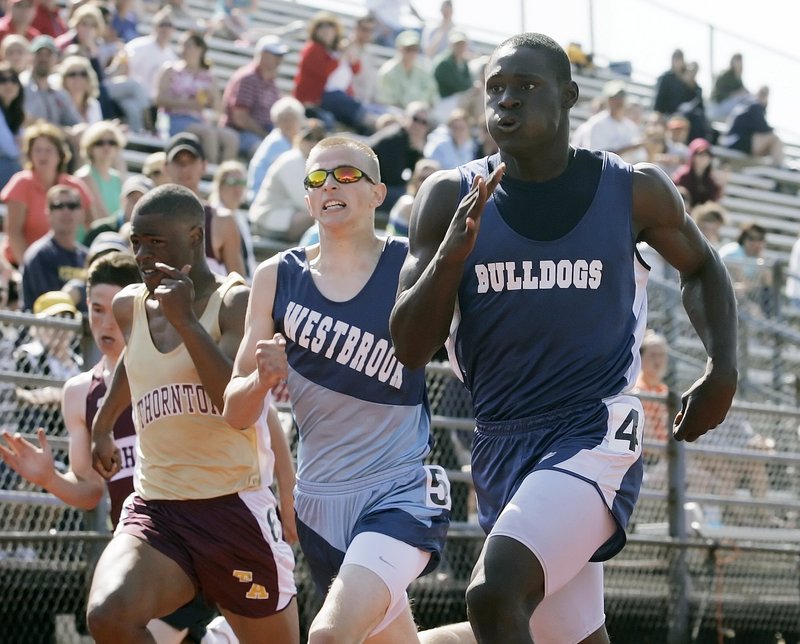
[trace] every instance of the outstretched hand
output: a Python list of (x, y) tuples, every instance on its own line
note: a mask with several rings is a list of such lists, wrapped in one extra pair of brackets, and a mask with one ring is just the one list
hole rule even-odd
[(676, 440), (694, 441), (723, 422), (731, 405), (736, 389), (736, 377), (725, 377), (717, 376), (712, 372), (706, 374), (694, 383), (681, 397), (682, 406), (674, 421), (673, 434)]
[(160, 262), (156, 262), (154, 267), (165, 275), (152, 294), (159, 303), (166, 318), (174, 327), (179, 328), (194, 319), (193, 303), (194, 299), (194, 285), (189, 276), (191, 265), (184, 265), (180, 270)]
[(501, 162), (485, 180), (482, 176), (474, 177), (470, 190), (462, 199), (452, 219), (442, 244), (443, 249), (446, 256), (459, 261), (464, 261), (473, 249), (480, 226), (480, 220), (486, 203), (500, 182), (507, 166)]
[(0, 444), (0, 458), (25, 479), (41, 487), (45, 487), (48, 481), (54, 473), (54, 460), (52, 451), (43, 428), (39, 428), (37, 432), (39, 447), (29, 442), (18, 433), (12, 434), (4, 431), (2, 435), (6, 445)]

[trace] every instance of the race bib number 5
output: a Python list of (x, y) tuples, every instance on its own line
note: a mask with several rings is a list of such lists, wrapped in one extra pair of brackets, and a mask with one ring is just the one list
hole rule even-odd
[(443, 468), (437, 465), (426, 465), (425, 468), (427, 480), (425, 497), (427, 506), (437, 508), (451, 510), (450, 484), (449, 480)]

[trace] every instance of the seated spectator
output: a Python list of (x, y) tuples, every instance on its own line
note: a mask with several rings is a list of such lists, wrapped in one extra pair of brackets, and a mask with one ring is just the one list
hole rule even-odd
[(34, 0), (7, 0), (6, 7), (7, 12), (0, 20), (0, 43), (7, 36), (11, 34), (21, 35), (30, 41), (41, 34), (32, 24), (36, 13), (35, 3)]
[(697, 62), (691, 62), (686, 65), (683, 76), (686, 89), (687, 100), (679, 105), (676, 112), (686, 117), (690, 124), (689, 141), (698, 138), (708, 138), (710, 130), (706, 115), (702, 89), (696, 80), (699, 69)]
[(644, 129), (644, 148), (647, 161), (659, 166), (665, 173), (671, 176), (683, 162), (678, 155), (670, 152), (668, 140), (665, 127), (659, 123), (650, 123)]
[(426, 23), (424, 19), (416, 10), (412, 3), (408, 0), (364, 0), (369, 11), (374, 17), (376, 22), (375, 43), (388, 47), (393, 46), (396, 42), (396, 38), (405, 28), (401, 17), (405, 8), (422, 24)]
[(577, 42), (570, 42), (566, 49), (566, 52), (571, 64), (573, 65), (575, 69), (581, 73), (590, 74), (595, 71), (595, 66), (593, 62), (593, 54), (585, 52), (581, 44)]
[(21, 135), (21, 129), (25, 118), (24, 109), (24, 92), (18, 76), (8, 61), (0, 61), (0, 185), (5, 186), (14, 174), (21, 170), (21, 150), (18, 142)]
[(644, 161), (643, 136), (641, 130), (626, 114), (627, 89), (624, 81), (608, 81), (603, 88), (603, 95), (606, 100), (606, 108), (591, 117), (574, 132), (572, 140), (573, 145), (596, 150), (605, 150), (619, 155), (631, 163)]
[(433, 130), (428, 137), (423, 153), (425, 157), (436, 161), (442, 169), (451, 169), (475, 159), (476, 143), (472, 135), (466, 112), (462, 109), (458, 108), (451, 112), (444, 127)]
[(691, 209), (691, 215), (701, 232), (715, 249), (719, 249), (721, 245), (721, 229), (726, 223), (725, 209), (718, 202), (708, 201), (700, 205), (696, 206)]
[(103, 120), (101, 107), (98, 100), (99, 88), (97, 77), (88, 59), (82, 56), (68, 56), (58, 65), (58, 72), (61, 79), (61, 86), (65, 90), (81, 119), (81, 123), (89, 125)]
[[(82, 370), (83, 360), (78, 351), (78, 339), (74, 330), (41, 325), (31, 328), (31, 340), (18, 347), (14, 354), (17, 372), (66, 380)], [(16, 387), (18, 405), (16, 422), (18, 427), (43, 427), (49, 436), (64, 435), (65, 429), (59, 407), (61, 396), (61, 387), (48, 386), (31, 388)], [(32, 306), (32, 312), (42, 321), (55, 318), (81, 319), (81, 315), (67, 293), (57, 290), (44, 293), (38, 297)]]
[(48, 36), (38, 36), (31, 44), (30, 48), (33, 58), (30, 80), (24, 88), (25, 100), (25, 110), (27, 122), (31, 122), (42, 119), (54, 125), (62, 128), (74, 126), (81, 122), (81, 117), (69, 96), (63, 89), (54, 87), (51, 83), (50, 76), (54, 72), (58, 56), (58, 50), (52, 38)]
[(239, 160), (228, 160), (219, 165), (213, 179), (212, 189), (209, 198), (209, 204), (218, 212), (223, 212), (234, 218), (238, 226), (242, 244), (242, 252), (246, 272), (243, 277), (251, 279), (257, 264), (255, 257), (249, 221), (247, 212), (242, 209), (245, 204), (247, 168)]
[(0, 192), (0, 200), (7, 205), (6, 226), (7, 233), (5, 253), (6, 259), (15, 265), (20, 265), (27, 248), (49, 231), (47, 208), (47, 190), (58, 184), (65, 184), (78, 191), (82, 205), (81, 212), (86, 215), (85, 220), (79, 222), (79, 237), (94, 218), (91, 192), (83, 181), (65, 173), (71, 154), (61, 131), (55, 125), (42, 121), (33, 124), (26, 129), (22, 147), (25, 160), (25, 169), (15, 174)]
[(46, 35), (55, 38), (66, 32), (68, 28), (61, 15), (61, 3), (57, 0), (37, 0), (35, 16), (32, 23), (32, 27), (39, 31), (41, 35)]
[(121, 206), (120, 193), (124, 177), (118, 169), (121, 151), (126, 146), (126, 140), (119, 126), (111, 121), (99, 121), (86, 129), (81, 138), (81, 155), (86, 163), (75, 171), (75, 176), (83, 180), (90, 189), (95, 205), (96, 218), (108, 217), (119, 211)]
[(710, 143), (704, 139), (694, 139), (689, 146), (690, 155), (688, 162), (679, 168), (673, 176), (673, 180), (686, 201), (687, 211), (695, 206), (710, 201), (719, 201), (722, 195), (723, 183), (717, 174), (713, 162), (713, 155)]
[(0, 60), (8, 62), (20, 78), (23, 84), (27, 84), (29, 79), (32, 56), (30, 50), (30, 43), (22, 36), (12, 34), (5, 37), (0, 45)]
[(234, 129), (219, 125), (221, 99), (216, 79), (207, 60), (207, 45), (202, 35), (196, 32), (188, 32), (182, 37), (179, 60), (165, 63), (161, 68), (156, 103), (169, 117), (169, 135), (173, 136), (184, 131), (193, 133), (200, 138), (209, 162), (216, 164), (224, 160), (236, 158), (239, 148), (239, 135)]
[(783, 143), (766, 120), (766, 113), (769, 97), (769, 87), (761, 87), (755, 96), (740, 103), (730, 112), (728, 132), (720, 138), (719, 143), (728, 148), (740, 151), (755, 157), (770, 157), (772, 165), (782, 166), (784, 162)]
[(152, 28), (150, 34), (135, 38), (126, 44), (114, 62), (121, 73), (125, 73), (142, 87), (149, 102), (147, 121), (151, 130), (155, 129), (156, 118), (155, 107), (158, 91), (159, 72), (164, 64), (179, 60), (171, 42), (174, 29), (174, 18), (172, 9), (167, 5), (152, 16)]
[(153, 182), (155, 186), (159, 186), (169, 182), (169, 178), (166, 174), (165, 168), (166, 164), (166, 154), (163, 150), (152, 153), (145, 158), (142, 168), (142, 174)]
[(248, 166), (248, 177), (247, 194), (249, 202), (253, 200), (261, 185), (268, 169), (279, 155), (291, 149), (293, 139), (305, 122), (305, 111), (302, 103), (293, 97), (282, 97), (275, 102), (270, 111), (270, 118), (274, 126), (272, 130), (258, 146)]
[(721, 73), (715, 80), (710, 99), (709, 116), (715, 120), (725, 120), (736, 106), (750, 97), (750, 93), (745, 87), (742, 79), (743, 69), (743, 59), (741, 53), (734, 53), (730, 60), (729, 67)]
[(271, 238), (295, 243), (313, 222), (306, 203), (306, 194), (304, 185), (305, 169), (305, 162), (312, 147), (325, 137), (324, 123), (316, 119), (309, 119), (295, 137), (292, 150), (281, 154), (270, 167), (260, 188), (249, 210), (249, 217), (253, 232)]
[(424, 157), (424, 147), (435, 125), (427, 105), (420, 102), (411, 102), (402, 116), (386, 115), (379, 120), (379, 130), (368, 140), (381, 161), (381, 179), (387, 187), (387, 195), (378, 210), (388, 214), (396, 200), (405, 193), (408, 181), (417, 162)]
[(688, 91), (685, 81), (685, 75), (686, 65), (682, 49), (675, 49), (672, 54), (670, 68), (657, 78), (653, 107), (655, 111), (666, 117), (678, 111), (680, 105), (693, 97), (693, 95), (687, 95)]
[(375, 119), (352, 95), (351, 83), (360, 66), (356, 49), (342, 48), (342, 28), (337, 16), (327, 12), (320, 12), (309, 21), (307, 40), (300, 53), (300, 58), (294, 80), (293, 95), (306, 106), (306, 115), (319, 118), (325, 122), (328, 129), (334, 129), (338, 122), (355, 129), (362, 135), (374, 131)]
[(217, 0), (215, 10), (207, 29), (208, 33), (224, 39), (246, 43), (250, 26), (248, 15), (256, 12), (258, 8), (258, 0)]
[(415, 195), (425, 179), (442, 167), (434, 160), (423, 158), (416, 162), (410, 180), (408, 181), (406, 194), (402, 195), (396, 202), (391, 210), (386, 230), (388, 234), (407, 237), (411, 212)]
[(450, 42), (449, 38), (455, 29), (455, 24), (453, 18), (453, 5), (451, 0), (443, 0), (440, 5), (441, 20), (438, 24), (431, 26), (428, 22), (422, 33), (421, 45), (423, 54), (430, 60), (434, 60), (447, 51)]
[(35, 242), (25, 251), (22, 266), (23, 310), (30, 310), (39, 296), (49, 291), (59, 291), (71, 278), (83, 278), (88, 249), (78, 242), (78, 226), (86, 219), (80, 193), (74, 187), (64, 184), (58, 184), (48, 190), (47, 195), (46, 213), (49, 227), (48, 233)]
[[(643, 338), (639, 350), (641, 362), (641, 368), (632, 393), (637, 394), (643, 393), (666, 397), (670, 389), (664, 381), (668, 366), (668, 344), (665, 337), (648, 328)], [(664, 444), (671, 438), (672, 429), (667, 407), (666, 401), (648, 400), (642, 400), (645, 426), (645, 438)], [(660, 452), (656, 450), (644, 449), (644, 460), (647, 477), (650, 469), (658, 464)]]
[(198, 30), (202, 30), (204, 23), (195, 16), (186, 6), (185, 0), (161, 0), (161, 9), (168, 9), (177, 27), (185, 31)]
[(354, 74), (351, 85), (354, 98), (364, 105), (371, 106), (378, 103), (378, 71), (379, 67), (378, 60), (372, 52), (370, 46), (372, 42), (376, 24), (375, 18), (371, 13), (357, 19), (354, 26), (354, 30), (349, 40), (348, 47), (359, 64), (358, 71), (354, 70)]
[(256, 43), (253, 60), (236, 71), (226, 86), (223, 95), (223, 113), (220, 124), (238, 131), (240, 138), (240, 155), (250, 159), (258, 146), (271, 129), (273, 125), (270, 119), (270, 110), (281, 94), (275, 82), (278, 67), (289, 49), (277, 35), (265, 35)]
[(123, 43), (127, 43), (133, 40), (139, 36), (138, 28), (139, 18), (135, 9), (135, 4), (134, 0), (114, 0), (109, 25), (117, 39)]
[(388, 214), (395, 203), (406, 191), (407, 180), (416, 164), (423, 156), (424, 147), (431, 128), (428, 105), (418, 102), (412, 102), (407, 106), (405, 116), (401, 119), (392, 121), (369, 138), (367, 143), (375, 152), (380, 163), (382, 181), (387, 187), (387, 195), (378, 210)]
[(419, 34), (415, 31), (407, 30), (400, 33), (395, 40), (396, 55), (384, 63), (379, 70), (379, 99), (381, 103), (403, 109), (411, 102), (423, 102), (430, 106), (435, 106), (439, 100), (438, 90), (432, 73), (424, 62), (419, 59), (420, 47), (420, 41)]
[[(685, 116), (678, 114), (674, 114), (667, 119), (666, 124), (667, 145), (668, 153), (675, 156), (679, 161), (679, 165), (687, 162), (689, 158), (688, 140), (690, 124), (688, 120)], [(668, 174), (671, 176), (677, 168)]]
[[(95, 220), (91, 225), (83, 240), (84, 244), (90, 247), (90, 255), (94, 241), (107, 232), (118, 233), (122, 230), (124, 225), (130, 221), (133, 209), (140, 198), (155, 186), (153, 182), (143, 175), (130, 175), (125, 180), (120, 191), (121, 207), (116, 211), (107, 217)], [(90, 260), (87, 265), (91, 264)]]
[(766, 229), (757, 224), (743, 224), (738, 240), (724, 245), (719, 249), (720, 257), (724, 260), (731, 275), (740, 304), (753, 313), (761, 312), (768, 316), (772, 314), (772, 272), (765, 264), (763, 253), (766, 241)]
[(437, 120), (444, 120), (451, 111), (462, 104), (473, 87), (473, 77), (469, 65), (469, 42), (464, 32), (452, 31), (449, 37), (449, 48), (441, 56), (434, 60), (433, 74), (437, 84), (438, 92), (441, 98), (434, 110), (434, 114)]

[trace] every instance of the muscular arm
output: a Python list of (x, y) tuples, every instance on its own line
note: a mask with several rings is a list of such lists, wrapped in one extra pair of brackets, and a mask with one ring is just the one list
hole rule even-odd
[(214, 229), (212, 233), (219, 245), (219, 256), (228, 272), (235, 272), (241, 275), (246, 274), (244, 259), (242, 255), (241, 236), (233, 214), (229, 215), (221, 214), (217, 212)]
[(296, 481), (294, 464), (288, 441), (276, 408), (270, 403), (267, 417), (271, 446), (275, 459), (274, 472), (277, 485), (281, 518), (281, 522), (283, 526), (284, 538), (290, 544), (297, 541), (297, 532), (294, 513), (293, 492)]
[(390, 318), (392, 338), (397, 358), (406, 366), (413, 369), (423, 367), (447, 338), (455, 306), (458, 286), (462, 276), (464, 263), (474, 246), (484, 205), (501, 178), (505, 166), (501, 165), (487, 180), (477, 177), (469, 191), (459, 204), (460, 177), (457, 171), (447, 171), (436, 173), (423, 183), (413, 205), (409, 232), (410, 250), (399, 279), (398, 296)]
[(675, 435), (677, 439), (695, 440), (724, 420), (736, 389), (737, 377), (737, 318), (735, 298), (729, 275), (715, 250), (711, 247), (685, 212), (681, 198), (675, 187), (662, 171), (649, 164), (638, 164), (634, 177), (633, 194), (634, 226), (639, 240), (647, 242), (680, 272), (683, 305), (708, 354), (706, 373), (683, 395), (682, 408), (675, 420)]
[(245, 323), (245, 333), (235, 360), (232, 377), (225, 390), (223, 415), (228, 423), (237, 428), (248, 427), (256, 421), (262, 412), (265, 399), (271, 388), (287, 375), (286, 359), (282, 344), (273, 340), (274, 330), (272, 313), (277, 277), (278, 255), (258, 266), (253, 279), (253, 285)]

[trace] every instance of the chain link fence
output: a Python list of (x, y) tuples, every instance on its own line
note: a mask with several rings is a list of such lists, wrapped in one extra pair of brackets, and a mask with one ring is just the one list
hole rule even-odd
[[(623, 552), (605, 565), (607, 627), (615, 644), (631, 642), (762, 642), (800, 642), (800, 503), (798, 475), (800, 464), (800, 411), (794, 406), (791, 388), (769, 389), (770, 379), (748, 383), (744, 372), (742, 393), (724, 424), (696, 444), (657, 441), (646, 435), (644, 447), (648, 455), (643, 488), (629, 528), (629, 543)], [(108, 538), (105, 507), (88, 514), (69, 508), (29, 484), (0, 463), (0, 643), (89, 644), (84, 615), (86, 594), (94, 562)], [(432, 574), (415, 582), (409, 591), (415, 616), (422, 629), (466, 619), (464, 593), (484, 539), (476, 520), (469, 465), (473, 424), (469, 396), (445, 364), (432, 363), (427, 370), (435, 446), (429, 460), (445, 467), (452, 482), (453, 520), (441, 567)], [(35, 338), (59, 337), (75, 356), (89, 354), (80, 322), (42, 319), (0, 311), (0, 428), (25, 434), (36, 444), (35, 427), (46, 428), (57, 461), (68, 468), (67, 443), (57, 404), (44, 394), (29, 394), (48, 388), (59, 390), (68, 374), (20, 357), (19, 348)], [(655, 280), (650, 288), (651, 325), (670, 340), (670, 383), (672, 391), (683, 392), (702, 371), (704, 353), (680, 308), (677, 286)], [(320, 605), (307, 566), (298, 550), (296, 574), (301, 625), (305, 631)], [(769, 368), (786, 353), (772, 346), (777, 336), (791, 343), (790, 329), (755, 326), (760, 337), (755, 340), (746, 324), (741, 343), (749, 357), (751, 342), (769, 348), (772, 358), (761, 362)], [(666, 414), (674, 414), (663, 397), (641, 395)], [(791, 375), (787, 358), (780, 373)]]

